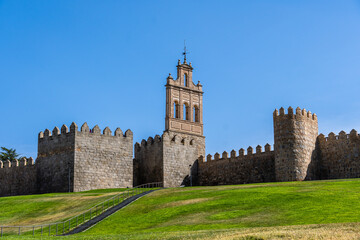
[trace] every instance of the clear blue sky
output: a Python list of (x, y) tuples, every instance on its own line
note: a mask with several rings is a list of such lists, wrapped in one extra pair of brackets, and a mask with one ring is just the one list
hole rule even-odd
[(337, 133), (342, 130), (360, 129), (360, 1), (342, 0), (296, 0), (191, 1), (107, 1), (0, 0), (0, 71), (1, 91), (0, 146), (15, 148), (23, 155), (37, 157), (37, 136), (40, 131), (75, 122), (80, 126), (86, 121), (91, 128), (97, 123), (103, 130), (107, 125), (114, 131), (117, 126), (124, 130), (131, 129), (134, 133), (134, 143), (164, 131), (165, 103), (165, 84), (168, 73), (176, 74), (177, 59), (181, 58), (184, 38), (190, 52), (188, 58), (194, 65), (194, 82), (201, 81), (204, 91), (204, 127), (208, 154), (259, 145), (273, 144), (273, 129), (272, 114), (274, 109), (283, 106), (304, 107), (318, 114), (319, 122), (319, 131), (327, 135), (331, 131)]

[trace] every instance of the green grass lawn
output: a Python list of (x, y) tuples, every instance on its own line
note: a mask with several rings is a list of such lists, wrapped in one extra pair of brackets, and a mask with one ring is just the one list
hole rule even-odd
[(360, 180), (356, 179), (349, 180), (323, 181), (253, 184), (232, 186), (175, 188), (157, 191), (140, 199), (129, 206), (119, 211), (81, 235), (116, 234), (160, 232), (206, 230), (264, 227), (335, 223), (360, 222)]
[(0, 225), (34, 225), (50, 223), (62, 220), (77, 215), (97, 204), (125, 190), (126, 189), (106, 189), (102, 190), (97, 190), (75, 193), (57, 193), (33, 195), (6, 197), (0, 197), (0, 204), (1, 208), (0, 213)]
[[(125, 208), (117, 212), (83, 233), (67, 237), (60, 237), (66, 239), (218, 239), (293, 239), (300, 235), (304, 239), (360, 239), (360, 214), (360, 179), (350, 179), (346, 180), (252, 184), (229, 186), (178, 188), (163, 189), (144, 196)], [(15, 217), (20, 220), (23, 216), (28, 217), (39, 210), (43, 211), (42, 207), (38, 207), (30, 203), (32, 209), (25, 213), (15, 211), (11, 215), (8, 209), (7, 215), (0, 214), (0, 222)], [(26, 198), (34, 199), (29, 202), (35, 202), (38, 196), (31, 196), (13, 197), (14, 201), (9, 198), (6, 208), (16, 205), (21, 209), (26, 209), (27, 202)], [(78, 200), (84, 198), (98, 194), (94, 192), (78, 193)], [(73, 214), (72, 206), (64, 207), (68, 214)], [(52, 204), (49, 208), (57, 209), (56, 204)], [(47, 196), (52, 198), (52, 193)], [(47, 208), (47, 204), (43, 205)]]

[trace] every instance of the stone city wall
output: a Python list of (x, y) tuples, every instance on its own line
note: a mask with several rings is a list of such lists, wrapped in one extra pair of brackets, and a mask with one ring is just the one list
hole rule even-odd
[(162, 138), (157, 134), (154, 138), (150, 137), (146, 140), (144, 138), (141, 142), (141, 144), (137, 143), (135, 145), (134, 174), (134, 186), (147, 183), (156, 182), (163, 182), (163, 145)]
[(108, 127), (104, 129), (103, 134), (101, 134), (100, 128), (96, 125), (91, 131), (85, 122), (79, 132), (76, 123), (72, 123), (69, 131), (67, 126), (63, 125), (60, 132), (56, 126), (52, 132), (47, 129), (39, 134), (37, 166), (37, 171), (40, 193), (53, 192), (73, 192), (104, 188), (109, 188), (132, 187), (133, 181), (133, 164), (132, 160), (133, 148), (133, 135), (131, 131), (127, 130), (124, 136), (120, 128), (116, 129), (114, 136)]
[(194, 186), (197, 182), (197, 159), (205, 150), (205, 138), (199, 136), (188, 134), (179, 133), (171, 131), (165, 131), (162, 137), (156, 135), (154, 139), (150, 136), (146, 142), (146, 140), (142, 140), (141, 144), (137, 143), (135, 145), (134, 174), (134, 185), (136, 185), (151, 182), (163, 181), (165, 187), (178, 187), (182, 185), (190, 185), (190, 180), (189, 178), (191, 170), (194, 179), (192, 179)]
[(127, 130), (124, 135), (120, 128), (117, 128), (113, 134), (107, 126), (103, 131), (101, 135), (101, 129), (96, 125), (91, 131), (91, 132), (86, 122), (81, 126), (81, 131), (76, 131), (75, 142), (75, 153), (74, 176), (74, 192), (96, 189), (115, 188), (124, 188), (133, 186), (133, 134), (131, 130)]
[(55, 127), (51, 133), (47, 128), (44, 132), (39, 132), (38, 145), (38, 156), (36, 160), (37, 170), (37, 176), (39, 184), (39, 193), (64, 192), (73, 191), (74, 170), (75, 142), (75, 137), (77, 130), (77, 125), (73, 122), (70, 127), (70, 132), (66, 125), (61, 126), (61, 132), (58, 127)]
[(166, 131), (163, 135), (163, 144), (164, 186), (167, 187), (178, 187), (182, 185), (189, 185), (190, 181), (189, 176), (191, 170), (192, 180), (192, 184), (195, 185), (198, 183), (197, 175), (198, 169), (197, 170), (198, 165), (197, 160), (200, 156), (205, 154), (205, 137), (188, 134), (184, 134), (171, 131)]
[(314, 160), (315, 152), (316, 139), (318, 135), (318, 127), (317, 116), (309, 111), (308, 112), (304, 109), (302, 110), (298, 107), (295, 114), (292, 107), (288, 107), (288, 114), (285, 114), (284, 108), (280, 108), (280, 110), (275, 110), (273, 115), (274, 123), (274, 141), (275, 161), (276, 181), (297, 181), (305, 180), (308, 173), (308, 167), (311, 161)]
[(237, 157), (236, 155), (236, 151), (232, 150), (229, 157), (227, 151), (223, 152), (222, 156), (218, 153), (214, 154), (214, 158), (209, 154), (205, 160), (202, 155), (199, 159), (198, 170), (199, 184), (203, 186), (241, 184), (248, 183), (271, 182), (275, 181), (275, 174), (274, 163), (275, 155), (273, 151), (271, 151), (271, 146), (267, 144), (263, 153), (262, 147), (258, 145), (254, 154), (253, 152), (253, 148), (249, 147), (247, 150), (247, 155), (244, 154), (245, 150), (241, 148)]
[(322, 133), (318, 137), (318, 141), (317, 148), (318, 158), (320, 170), (320, 179), (331, 179), (352, 178), (356, 178), (360, 177), (360, 138), (356, 130), (352, 130), (349, 135), (342, 131), (337, 135), (330, 133), (326, 138)]
[(12, 162), (8, 161), (4, 162), (0, 161), (0, 196), (22, 195), (29, 194), (37, 194), (37, 177), (36, 168), (33, 158), (25, 158), (25, 157), (18, 160)]

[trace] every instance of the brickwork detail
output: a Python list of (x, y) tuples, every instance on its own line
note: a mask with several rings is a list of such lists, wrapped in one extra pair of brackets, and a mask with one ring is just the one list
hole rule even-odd
[(166, 90), (166, 107), (165, 130), (173, 131), (183, 133), (187, 133), (200, 136), (203, 136), (203, 120), (202, 116), (203, 108), (203, 95), (202, 86), (199, 82), (194, 85), (192, 76), (193, 68), (191, 64), (187, 64), (186, 59), (182, 64), (179, 59), (177, 70), (177, 79), (174, 80), (170, 73), (167, 79)]
[(189, 184), (191, 175), (193, 183), (197, 183), (198, 169), (198, 165), (197, 160), (201, 155), (205, 155), (205, 138), (203, 135), (203, 124), (202, 113), (203, 109), (202, 98), (203, 94), (200, 82), (194, 85), (192, 75), (193, 67), (184, 60), (182, 64), (179, 59), (177, 70), (177, 78), (174, 80), (171, 75), (167, 78), (166, 91), (166, 104), (165, 131), (161, 137), (157, 136), (154, 139), (142, 140), (141, 144), (135, 143), (134, 176), (134, 183), (140, 184), (150, 182), (163, 181), (165, 187), (176, 187)]

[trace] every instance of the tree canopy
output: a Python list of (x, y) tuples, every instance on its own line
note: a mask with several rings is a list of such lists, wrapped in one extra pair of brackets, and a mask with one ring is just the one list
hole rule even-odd
[(15, 159), (19, 158), (20, 154), (17, 153), (15, 149), (9, 148), (9, 149), (5, 147), (1, 147), (2, 152), (0, 152), (0, 157), (1, 161), (8, 161), (6, 160), (12, 161), (17, 160)]

